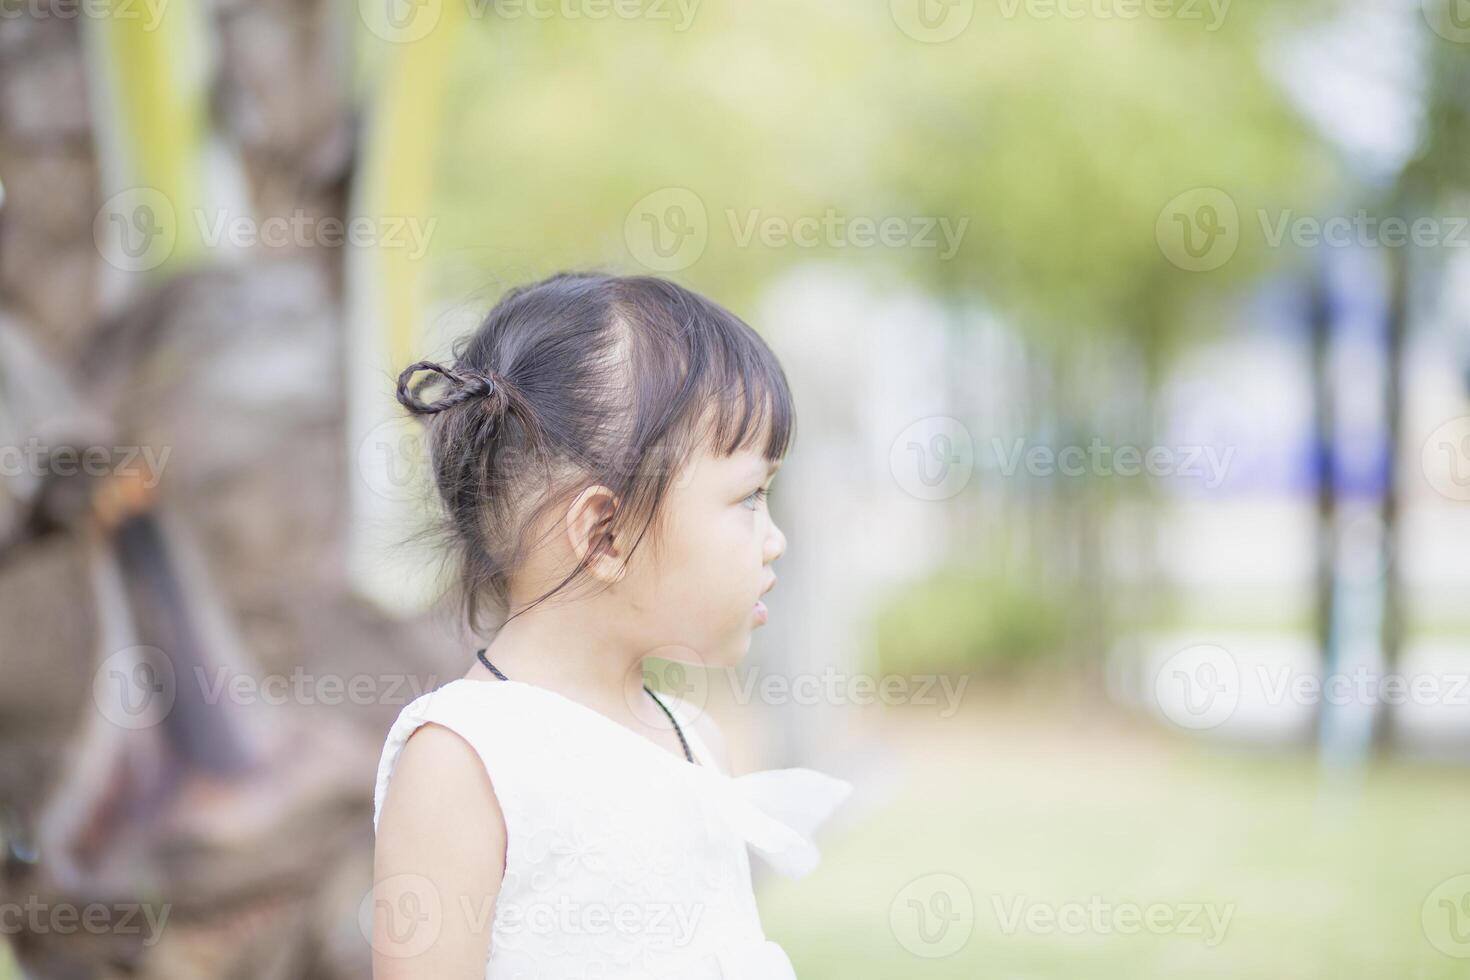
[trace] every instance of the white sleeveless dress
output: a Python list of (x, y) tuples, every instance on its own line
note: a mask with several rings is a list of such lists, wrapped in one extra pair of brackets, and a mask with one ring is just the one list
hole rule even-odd
[(762, 932), (752, 888), (747, 845), (788, 878), (806, 875), (820, 860), (810, 835), (851, 792), (851, 783), (808, 768), (762, 770), (733, 778), (721, 771), (693, 727), (695, 711), (681, 699), (659, 695), (678, 719), (698, 766), (596, 711), (555, 692), (522, 682), (460, 678), (407, 704), (391, 727), (378, 765), (374, 804), (375, 832), (392, 769), (409, 735), (427, 721), (454, 730), (474, 748), (488, 772), (504, 816), (507, 833), (506, 867), (494, 913), (485, 980), (541, 980), (663, 978), (682, 980), (796, 980), (788, 955)]

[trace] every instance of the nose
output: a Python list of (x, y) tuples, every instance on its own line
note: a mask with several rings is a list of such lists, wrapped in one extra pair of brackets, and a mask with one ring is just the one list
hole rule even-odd
[(768, 527), (768, 531), (765, 541), (765, 551), (764, 556), (765, 564), (771, 564), (785, 552), (787, 543), (785, 535), (776, 524), (774, 520), (770, 520)]

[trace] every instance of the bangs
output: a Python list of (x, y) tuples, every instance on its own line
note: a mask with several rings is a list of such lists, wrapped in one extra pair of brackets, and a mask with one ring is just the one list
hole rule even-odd
[(644, 406), (660, 422), (637, 426), (647, 436), (636, 443), (645, 446), (667, 440), (682, 448), (682, 459), (693, 449), (692, 441), (704, 436), (715, 454), (725, 456), (750, 448), (772, 461), (785, 457), (795, 436), (795, 408), (788, 380), (773, 351), (756, 331), (724, 307), (671, 282), (653, 277), (630, 277), (617, 281), (619, 318), (633, 326), (634, 359), (647, 370), (635, 370)]
[(727, 456), (744, 449), (752, 449), (771, 461), (782, 459), (787, 453), (794, 436), (794, 410), (791, 393), (783, 371), (773, 357), (767, 356), (749, 364), (726, 370), (705, 403), (711, 405), (708, 429), (711, 445), (718, 454)]

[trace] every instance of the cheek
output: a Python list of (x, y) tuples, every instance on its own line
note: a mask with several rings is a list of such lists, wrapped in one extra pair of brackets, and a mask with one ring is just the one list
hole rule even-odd
[(737, 505), (729, 508), (722, 513), (704, 514), (701, 519), (685, 525), (668, 553), (669, 562), (662, 576), (674, 592), (690, 595), (695, 604), (705, 606), (728, 602), (731, 596), (750, 589), (753, 583), (752, 562), (759, 563), (759, 544), (755, 531), (758, 515)]

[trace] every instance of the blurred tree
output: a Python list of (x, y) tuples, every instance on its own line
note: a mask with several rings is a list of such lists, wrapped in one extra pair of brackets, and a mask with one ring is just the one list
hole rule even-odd
[[(1470, 191), (1470, 62), (1463, 45), (1435, 31), (1427, 39), (1423, 124), (1417, 150), (1396, 178), (1389, 194), (1388, 213), (1403, 217), (1410, 224), (1422, 217), (1461, 211)], [(1382, 637), (1386, 673), (1398, 670), (1407, 624), (1401, 573), (1402, 440), (1406, 390), (1404, 348), (1415, 307), (1412, 296), (1428, 281), (1441, 280), (1447, 270), (1443, 258), (1433, 250), (1389, 249), (1391, 303), (1388, 312), (1388, 440), (1389, 477), (1380, 508), (1384, 529), (1384, 609)], [(1450, 22), (1457, 0), (1425, 0), (1424, 15), (1431, 22)], [(1392, 709), (1377, 716), (1374, 737), (1380, 749), (1392, 746), (1394, 731)]]
[[(438, 211), (446, 219), (435, 250), (450, 274), (467, 257), (474, 286), (487, 286), (479, 268), (494, 268), (508, 282), (580, 261), (638, 268), (620, 232), (639, 199), (662, 188), (688, 188), (702, 204), (708, 244), (672, 272), (735, 302), (758, 291), (773, 273), (805, 257), (842, 257), (869, 263), (881, 275), (894, 267), (948, 294), (976, 291), (1061, 351), (1100, 330), (1126, 333), (1152, 365), (1187, 338), (1203, 290), (1223, 294), (1261, 269), (1265, 251), (1248, 241), (1216, 273), (1205, 277), (1170, 264), (1156, 239), (1154, 222), (1172, 197), (1198, 187), (1219, 187), (1243, 204), (1264, 206), (1289, 194), (1296, 207), (1331, 173), (1329, 162), (1261, 67), (1261, 41), (1281, 20), (1276, 6), (1232, 10), (1217, 30), (1187, 21), (1037, 18), (987, 5), (957, 38), (942, 44), (924, 44), (905, 34), (884, 9), (825, 2), (800, 6), (758, 1), (734, 7), (702, 8), (687, 32), (665, 22), (506, 19), (467, 35), (457, 65), (446, 152), (439, 165)], [(822, 216), (970, 219), (957, 249), (857, 247), (824, 233), (814, 246), (768, 246), (741, 238), (751, 218)]]
[(98, 232), (118, 273), (138, 271), (160, 280), (203, 255), (206, 246), (195, 216), (218, 204), (210, 195), (211, 178), (219, 179), (207, 153), (212, 134), (209, 105), (214, 69), (206, 8), (197, 2), (172, 3), (159, 9), (155, 20), (127, 15), (122, 2), (106, 4), (102, 15), (80, 19), (88, 54), (88, 79), (104, 209), (98, 220), (107, 224)]
[[(916, 282), (952, 305), (955, 330), (966, 330), (966, 310), (977, 298), (1028, 335), (1038, 388), (1021, 432), (1102, 433), (1116, 444), (1150, 445), (1155, 424), (1152, 389), (1169, 357), (1214, 322), (1215, 301), (1233, 297), (1271, 258), (1258, 238), (1243, 236), (1233, 257), (1204, 273), (1171, 262), (1156, 227), (1177, 196), (1216, 187), (1241, 208), (1235, 224), (1270, 204), (1304, 207), (1333, 177), (1332, 159), (1304, 126), (1262, 64), (1265, 41), (1316, 11), (1284, 4), (1235, 6), (1220, 20), (1040, 16), (1027, 4), (974, 5), (972, 20), (952, 40), (930, 44), (883, 5), (750, 3), (699, 7), (686, 30), (676, 20), (495, 18), (492, 29), (467, 31), (455, 68), (443, 153), (438, 165), (433, 296), (455, 300), (580, 263), (644, 272), (649, 260), (636, 243), (638, 222), (655, 222), (695, 243), (655, 267), (742, 309), (782, 270), (813, 258), (852, 262), (877, 280)], [(1101, 528), (1122, 481), (1090, 479), (1028, 484), (1010, 494), (1015, 514), (1032, 524), (1031, 538), (1051, 553), (1034, 567), (1071, 569), (1048, 586), (1074, 590), (1080, 643), (1102, 648), (1110, 615)], [(854, 245), (848, 221), (890, 219), (946, 225), (957, 240), (951, 255), (934, 226), (935, 247)], [(761, 237), (762, 221), (789, 230), (801, 218), (820, 227), (810, 244)], [(978, 539), (956, 538), (956, 556), (985, 554)], [(949, 384), (966, 384), (966, 364), (956, 359)], [(1098, 421), (1102, 404), (1117, 406), (1116, 418)], [(1139, 390), (1114, 391), (1123, 378)]]

